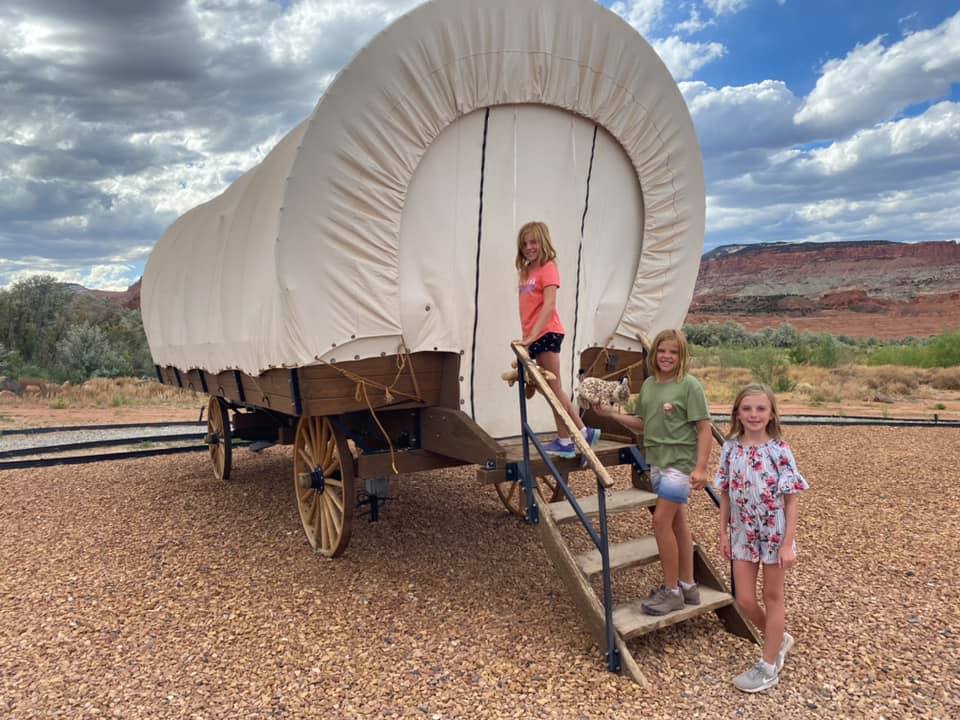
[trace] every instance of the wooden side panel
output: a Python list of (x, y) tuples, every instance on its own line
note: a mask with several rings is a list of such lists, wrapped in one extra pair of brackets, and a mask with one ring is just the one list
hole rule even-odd
[[(407, 366), (400, 369), (396, 355), (325, 365), (310, 366), (300, 369), (300, 389), (305, 414), (316, 415), (337, 414), (368, 409), (368, 402), (374, 408), (388, 407), (435, 405), (440, 403), (444, 376), (443, 370), (444, 358), (448, 353), (423, 352), (411, 355)], [(358, 381), (361, 377), (365, 382), (366, 398), (361, 387), (358, 399)], [(389, 398), (382, 386), (393, 387)], [(414, 369), (411, 375), (410, 363)]]
[(288, 414), (295, 414), (292, 387), (290, 381), (290, 370), (284, 369), (268, 370), (256, 378), (242, 374), (242, 383), (245, 401), (250, 404)]
[(599, 377), (608, 377), (613, 380), (618, 380), (626, 374), (630, 377), (630, 385), (632, 393), (638, 393), (644, 379), (643, 358), (642, 351), (606, 350), (599, 348), (591, 348), (582, 353), (580, 359), (580, 370), (588, 376)]
[[(396, 355), (340, 362), (332, 365), (313, 365), (297, 369), (301, 401), (301, 415), (335, 415), (369, 409), (367, 399), (374, 408), (402, 408), (430, 406), (459, 401), (457, 376), (459, 357), (453, 353), (421, 352), (402, 360)], [(243, 403), (291, 415), (297, 414), (290, 369), (272, 369), (256, 377), (226, 369), (218, 374), (204, 373), (208, 392), (232, 402)], [(200, 370), (180, 371), (179, 383), (176, 369), (168, 366), (160, 370), (165, 384), (187, 387), (203, 393)], [(357, 397), (357, 377), (368, 381), (366, 397)], [(394, 387), (390, 397), (378, 386)]]
[(185, 373), (181, 372), (181, 377), (184, 387), (199, 393), (205, 393), (202, 376), (203, 371), (198, 369), (193, 369)]
[(230, 370), (225, 370), (214, 376), (208, 375), (208, 388), (211, 395), (216, 395), (235, 402), (241, 402), (240, 392), (237, 385), (234, 371)]

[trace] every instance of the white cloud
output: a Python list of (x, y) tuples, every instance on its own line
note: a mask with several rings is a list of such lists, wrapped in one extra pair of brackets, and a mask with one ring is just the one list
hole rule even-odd
[(750, 0), (704, 0), (704, 6), (710, 9), (715, 15), (734, 14), (740, 12), (748, 5)]
[[(954, 240), (960, 238), (960, 217), (954, 209), (960, 204), (960, 103), (943, 101), (915, 117), (903, 118), (859, 131), (849, 138), (821, 147), (790, 147), (769, 152), (765, 159), (753, 157), (754, 165), (739, 173), (716, 178), (715, 164), (727, 161), (724, 154), (707, 156), (708, 192), (708, 246), (754, 240), (824, 241), (829, 240), (885, 239), (907, 242), (923, 239)], [(709, 93), (699, 87), (700, 95)]]
[(796, 115), (796, 122), (806, 126), (823, 137), (835, 137), (895, 117), (897, 113), (911, 105), (944, 97), (949, 94), (951, 83), (960, 82), (960, 11), (933, 29), (915, 32), (888, 47), (883, 44), (883, 37), (878, 37), (865, 45), (859, 45), (842, 59), (831, 59), (825, 63), (816, 85)]
[(796, 166), (826, 176), (855, 172), (868, 165), (872, 174), (884, 168), (902, 172), (911, 168), (922, 171), (923, 167), (938, 167), (944, 165), (960, 170), (960, 103), (945, 101), (931, 107), (921, 115), (881, 124), (856, 133), (850, 138), (810, 152), (807, 157), (798, 161)]
[(664, 39), (654, 40), (651, 44), (668, 68), (675, 79), (680, 80), (691, 77), (695, 72), (710, 62), (724, 56), (726, 52), (725, 46), (720, 43), (712, 42), (705, 43), (687, 42), (677, 36), (671, 36)]
[(674, 32), (690, 35), (701, 31), (710, 26), (715, 24), (714, 20), (710, 20), (706, 21), (702, 20), (696, 5), (690, 8), (690, 17), (686, 20), (675, 24), (673, 28)]
[(740, 86), (727, 86), (717, 89), (700, 82), (684, 82), (679, 85), (693, 117), (704, 152), (717, 153), (754, 148), (781, 148), (805, 140), (793, 123), (793, 116), (800, 102), (782, 81), (765, 80), (761, 82)]
[(626, 0), (613, 3), (609, 8), (614, 12), (622, 17), (638, 31), (645, 36), (653, 30), (663, 13), (664, 0)]

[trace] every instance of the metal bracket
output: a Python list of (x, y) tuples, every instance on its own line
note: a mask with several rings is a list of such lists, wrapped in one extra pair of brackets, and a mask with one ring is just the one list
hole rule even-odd
[(518, 463), (512, 462), (506, 464), (505, 471), (505, 479), (509, 481), (515, 481), (519, 480), (520, 476), (519, 468)]
[(619, 453), (619, 460), (621, 464), (630, 464), (639, 472), (643, 473), (649, 471), (649, 465), (643, 457), (639, 449), (635, 446), (629, 446), (621, 449)]
[(297, 367), (290, 370), (290, 381), (291, 394), (293, 398), (294, 408), (294, 415), (298, 416), (302, 416), (302, 401)]
[(239, 400), (241, 403), (245, 403), (246, 401), (242, 383), (242, 374), (240, 370), (234, 370), (234, 376), (237, 388)]

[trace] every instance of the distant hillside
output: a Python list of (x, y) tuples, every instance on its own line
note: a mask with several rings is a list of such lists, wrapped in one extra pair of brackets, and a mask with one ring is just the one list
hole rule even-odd
[[(717, 248), (703, 255), (693, 299), (687, 319), (688, 323), (736, 321), (753, 330), (789, 322), (798, 329), (886, 339), (910, 336), (923, 337), (960, 328), (960, 244), (950, 242), (902, 243), (874, 241), (860, 242), (730, 245)], [(92, 294), (128, 308), (140, 308), (140, 279), (124, 292), (88, 290), (76, 284), (69, 289)]]
[(140, 303), (140, 294), (141, 280), (139, 279), (125, 291), (110, 291), (85, 288), (81, 285), (73, 283), (64, 284), (65, 288), (74, 293), (88, 295), (106, 300), (119, 306), (131, 309), (139, 309)]
[(703, 257), (687, 322), (721, 322), (730, 318), (752, 329), (788, 322), (801, 329), (864, 337), (890, 338), (931, 335), (960, 327), (960, 244), (949, 242), (931, 242), (911, 244), (877, 241), (864, 242), (734, 245), (716, 248)]

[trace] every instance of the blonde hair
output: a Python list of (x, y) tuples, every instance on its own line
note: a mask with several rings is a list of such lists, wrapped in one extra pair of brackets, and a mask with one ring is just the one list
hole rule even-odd
[(765, 395), (770, 403), (770, 419), (767, 424), (766, 431), (771, 438), (778, 440), (782, 438), (782, 431), (779, 412), (775, 394), (768, 385), (761, 383), (753, 383), (743, 387), (736, 397), (732, 407), (731, 413), (730, 430), (727, 438), (740, 438), (745, 430), (743, 425), (738, 416), (740, 404), (744, 398), (754, 395)]
[(551, 241), (549, 230), (545, 223), (538, 221), (531, 221), (523, 225), (520, 229), (517, 236), (517, 253), (515, 261), (515, 265), (521, 277), (526, 277), (528, 265), (523, 253), (523, 238), (525, 234), (532, 233), (538, 242), (540, 253), (538, 262), (541, 266), (558, 257)]
[(657, 351), (661, 343), (665, 341), (677, 341), (679, 349), (679, 355), (676, 379), (681, 381), (688, 372), (689, 360), (688, 342), (685, 335), (681, 330), (667, 329), (658, 333), (653, 342), (647, 357), (647, 373), (659, 379), (660, 372), (656, 360)]

